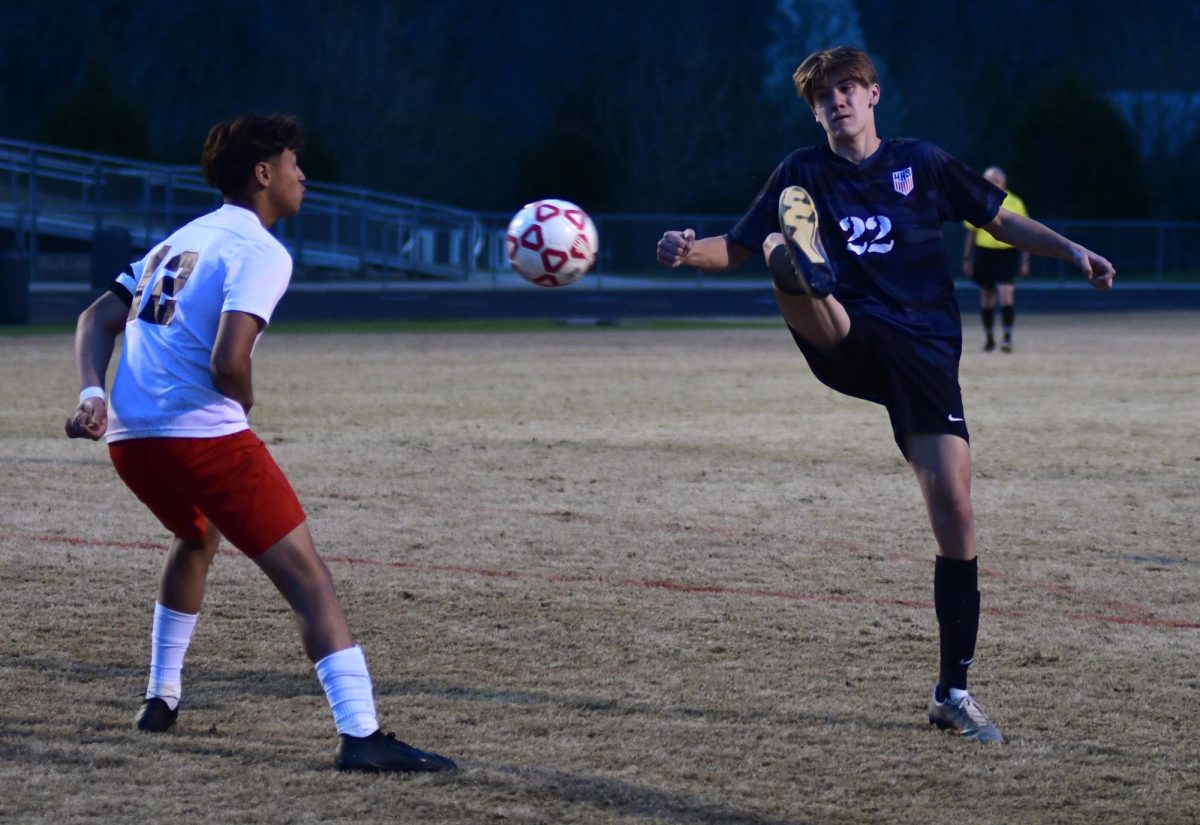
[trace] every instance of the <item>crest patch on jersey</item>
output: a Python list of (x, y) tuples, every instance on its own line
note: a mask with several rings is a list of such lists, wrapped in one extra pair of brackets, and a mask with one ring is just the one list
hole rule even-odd
[(893, 186), (895, 191), (902, 195), (907, 196), (913, 191), (913, 177), (912, 166), (892, 173)]

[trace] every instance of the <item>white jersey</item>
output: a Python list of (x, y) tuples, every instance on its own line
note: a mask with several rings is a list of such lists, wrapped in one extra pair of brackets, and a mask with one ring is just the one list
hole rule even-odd
[(221, 314), (229, 310), (250, 313), (267, 323), (288, 285), (293, 265), (289, 253), (250, 210), (228, 204), (180, 228), (117, 278), (113, 292), (131, 298), (123, 349), (110, 394), (107, 441), (149, 437), (216, 437), (245, 430), (249, 427), (243, 407), (214, 388), (210, 364)]

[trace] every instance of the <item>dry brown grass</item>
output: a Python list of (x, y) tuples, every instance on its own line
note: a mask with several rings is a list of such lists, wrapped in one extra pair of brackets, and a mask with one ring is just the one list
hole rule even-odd
[(249, 561), (218, 557), (185, 675), (185, 702), (176, 732), (154, 737), (129, 730), (143, 684), (163, 531), (116, 479), (102, 447), (60, 437), (74, 388), (69, 336), (0, 337), (0, 588), (0, 817), (3, 821), (564, 823), (639, 822), (763, 825), (778, 823), (1195, 823), (1200, 817), (1200, 597), (1196, 504), (1200, 471), (1200, 325), (1195, 314), (1022, 317), (1016, 355), (967, 353), (962, 374), (974, 444), (985, 614), (972, 687), (1011, 739), (1005, 747), (982, 747), (929, 729), (922, 714), (936, 665), (929, 536), (914, 483), (894, 447), (882, 409), (831, 394), (811, 378), (783, 328), (662, 332), (626, 330), (523, 334), (267, 335), (256, 358), (256, 428), (294, 481), (372, 666), (383, 722), (408, 740), (457, 757), (465, 769), (450, 778), (343, 776), (330, 769), (333, 725), (282, 602)]

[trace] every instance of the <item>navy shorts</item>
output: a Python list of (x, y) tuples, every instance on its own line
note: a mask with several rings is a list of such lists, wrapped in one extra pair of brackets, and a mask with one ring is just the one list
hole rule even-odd
[(915, 336), (872, 316), (847, 309), (852, 328), (846, 339), (831, 350), (821, 350), (804, 340), (792, 329), (792, 335), (816, 378), (829, 387), (843, 394), (880, 404), (887, 409), (896, 443), (906, 458), (905, 437), (911, 434), (954, 434), (969, 442), (957, 370), (957, 357), (937, 356)]
[(992, 289), (998, 284), (1012, 284), (1020, 266), (1020, 250), (1014, 248), (998, 249), (982, 247), (976, 247), (974, 260), (973, 281), (983, 289)]

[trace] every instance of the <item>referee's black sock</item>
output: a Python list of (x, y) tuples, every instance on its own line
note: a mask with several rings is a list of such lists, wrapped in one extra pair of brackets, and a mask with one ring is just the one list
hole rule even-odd
[(1003, 329), (1006, 335), (1011, 335), (1014, 324), (1015, 316), (1015, 309), (1014, 305), (1003, 305), (1001, 308), (1001, 317)]
[(993, 337), (993, 332), (995, 316), (995, 312), (994, 308), (981, 308), (980, 312), (984, 329), (989, 339)]
[(935, 562), (934, 587), (935, 609), (940, 631), (940, 670), (938, 688), (939, 697), (948, 696), (948, 688), (967, 689), (967, 669), (973, 661), (980, 616), (980, 597), (977, 587), (978, 571), (977, 560), (963, 561), (938, 556)]

